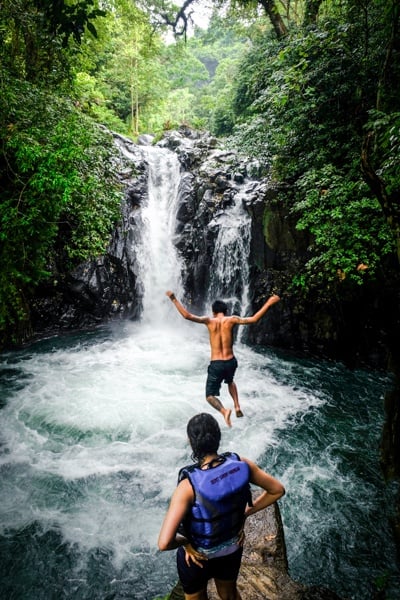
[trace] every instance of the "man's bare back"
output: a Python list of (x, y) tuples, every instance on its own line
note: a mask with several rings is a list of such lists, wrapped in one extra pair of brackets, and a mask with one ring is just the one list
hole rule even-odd
[[(213, 316), (198, 316), (191, 313), (178, 301), (173, 292), (167, 290), (166, 294), (174, 304), (179, 313), (187, 320), (206, 325), (208, 329), (211, 354), (211, 362), (209, 366), (206, 390), (206, 398), (210, 405), (222, 414), (228, 426), (231, 427), (231, 410), (224, 408), (218, 397), (221, 383), (224, 379), (228, 385), (228, 389), (234, 403), (237, 418), (244, 416), (240, 408), (237, 388), (233, 378), (237, 363), (233, 351), (233, 333), (235, 325), (245, 325), (256, 323), (267, 311), (271, 306), (280, 300), (279, 296), (275, 294), (270, 297), (261, 308), (253, 316), (244, 318), (235, 315), (226, 316), (227, 308), (225, 302), (217, 300), (212, 304)], [(224, 373), (224, 366), (219, 364), (217, 368), (215, 361), (224, 361), (226, 368)]]
[(210, 319), (207, 324), (206, 324), (209, 332), (209, 336), (211, 353), (211, 360), (227, 360), (233, 357), (233, 329), (236, 324), (232, 317), (227, 317), (221, 313)]

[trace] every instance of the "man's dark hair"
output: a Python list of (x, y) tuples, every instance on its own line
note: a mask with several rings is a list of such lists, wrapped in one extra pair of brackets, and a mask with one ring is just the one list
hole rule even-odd
[(212, 305), (212, 309), (213, 313), (217, 314), (218, 313), (223, 313), (225, 316), (228, 310), (227, 304), (224, 301), (220, 300), (215, 300)]
[(187, 433), (192, 450), (193, 451), (192, 456), (194, 460), (199, 461), (208, 454), (217, 453), (221, 437), (221, 431), (218, 423), (214, 417), (207, 413), (201, 413), (191, 418), (187, 425)]

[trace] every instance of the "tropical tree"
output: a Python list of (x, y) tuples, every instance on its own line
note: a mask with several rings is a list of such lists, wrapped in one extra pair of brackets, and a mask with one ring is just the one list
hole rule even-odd
[(51, 2), (43, 0), (2, 0), (0, 6), (0, 41), (3, 66), (7, 66), (11, 75), (39, 84), (61, 84), (69, 74), (68, 50), (71, 40), (80, 44), (85, 31), (89, 31), (95, 37), (97, 33), (94, 21), (106, 14), (99, 6), (97, 0), (78, 0), (72, 3), (62, 0)]

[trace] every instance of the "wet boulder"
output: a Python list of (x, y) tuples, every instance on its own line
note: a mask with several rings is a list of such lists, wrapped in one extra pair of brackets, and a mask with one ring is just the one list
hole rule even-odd
[[(307, 586), (291, 579), (288, 573), (288, 565), (283, 527), (279, 510), (279, 506), (275, 504), (252, 516), (246, 521), (244, 550), (241, 567), (238, 579), (238, 587), (242, 600), (340, 600), (339, 596), (331, 590), (315, 586)], [(179, 582), (169, 595), (169, 600), (184, 600), (184, 594)], [(208, 594), (209, 600), (220, 600), (212, 580), (208, 587)]]

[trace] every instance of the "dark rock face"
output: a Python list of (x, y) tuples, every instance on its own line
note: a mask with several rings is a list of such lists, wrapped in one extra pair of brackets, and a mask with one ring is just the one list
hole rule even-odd
[[(168, 133), (157, 145), (175, 151), (182, 167), (174, 241), (183, 262), (182, 276), (186, 300), (193, 310), (203, 312), (207, 292), (210, 288), (210, 271), (218, 229), (215, 223), (223, 217), (236, 198), (240, 199), (251, 219), (251, 234), (249, 264), (250, 303), (253, 311), (257, 310), (274, 289), (282, 296), (282, 302), (253, 328), (246, 328), (246, 341), (251, 344), (272, 345), (292, 352), (342, 360), (351, 367), (366, 364), (382, 368), (387, 366), (387, 347), (384, 331), (390, 331), (389, 321), (396, 319), (399, 333), (399, 281), (386, 295), (381, 281), (356, 292), (347, 290), (347, 284), (338, 282), (336, 289), (316, 293), (305, 301), (290, 285), (308, 255), (310, 241), (305, 233), (297, 231), (294, 218), (279, 196), (280, 188), (261, 174), (257, 161), (250, 161), (229, 150), (224, 150), (214, 137), (185, 128)], [(141, 315), (143, 291), (140, 283), (136, 253), (142, 227), (141, 206), (147, 197), (147, 166), (140, 148), (153, 142), (151, 136), (142, 136), (137, 145), (123, 136), (115, 135), (116, 144), (120, 149), (120, 179), (126, 189), (121, 204), (121, 223), (115, 230), (105, 255), (83, 264), (67, 275), (54, 271), (53, 278), (40, 288), (32, 305), (32, 324), (35, 334), (54, 330), (89, 327), (109, 319), (122, 318), (138, 319)], [(238, 291), (232, 288), (227, 295), (233, 295)]]
[[(256, 166), (230, 151), (226, 151), (220, 148), (216, 139), (206, 134), (188, 134), (187, 130), (176, 132), (169, 132), (159, 144), (176, 152), (184, 170), (181, 181), (179, 207), (177, 216), (176, 237), (175, 243), (184, 261), (185, 268), (182, 274), (187, 299), (193, 307), (203, 308), (206, 293), (210, 286), (210, 272), (216, 237), (218, 232), (215, 219), (224, 215), (224, 211), (232, 205), (239, 193), (243, 204), (250, 215), (258, 213), (262, 219), (266, 187), (265, 181), (252, 179)], [(264, 270), (265, 243), (261, 229), (254, 224), (252, 234), (252, 248), (250, 258), (251, 263), (261, 261)], [(269, 281), (263, 297), (267, 297), (271, 291), (273, 282), (269, 270)], [(271, 254), (271, 267), (275, 259)], [(229, 290), (233, 295), (236, 290)]]
[(144, 161), (137, 145), (126, 138), (116, 135), (116, 142), (121, 149), (119, 170), (121, 182), (125, 190), (121, 202), (121, 222), (113, 233), (106, 254), (94, 260), (83, 263), (68, 274), (60, 274), (54, 267), (52, 278), (38, 289), (31, 311), (31, 316), (34, 332), (39, 334), (61, 330), (90, 328), (112, 318), (139, 318), (141, 312), (143, 292), (138, 277), (138, 265), (135, 250), (139, 243), (142, 224), (140, 207), (147, 197), (147, 165)]
[(246, 341), (251, 344), (270, 345), (298, 353), (344, 361), (349, 367), (368, 366), (387, 369), (388, 356), (387, 331), (392, 330), (388, 322), (396, 323), (396, 330), (400, 335), (400, 285), (398, 269), (388, 270), (379, 282), (368, 282), (359, 289), (350, 288), (347, 281), (339, 281), (329, 290), (317, 290), (305, 300), (297, 289), (290, 286), (308, 258), (311, 241), (307, 234), (297, 230), (295, 217), (279, 195), (283, 189), (260, 174), (259, 165), (231, 151), (223, 150), (216, 138), (183, 128), (178, 131), (168, 132), (159, 144), (177, 153), (183, 169), (175, 242), (185, 264), (183, 275), (186, 299), (194, 309), (203, 310), (205, 293), (210, 287), (210, 270), (217, 232), (213, 225), (215, 218), (219, 218), (240, 194), (243, 205), (251, 218), (251, 241), (249, 261), (250, 275), (250, 301), (253, 311), (257, 310), (274, 289), (282, 296), (282, 303), (255, 327), (246, 329)]

